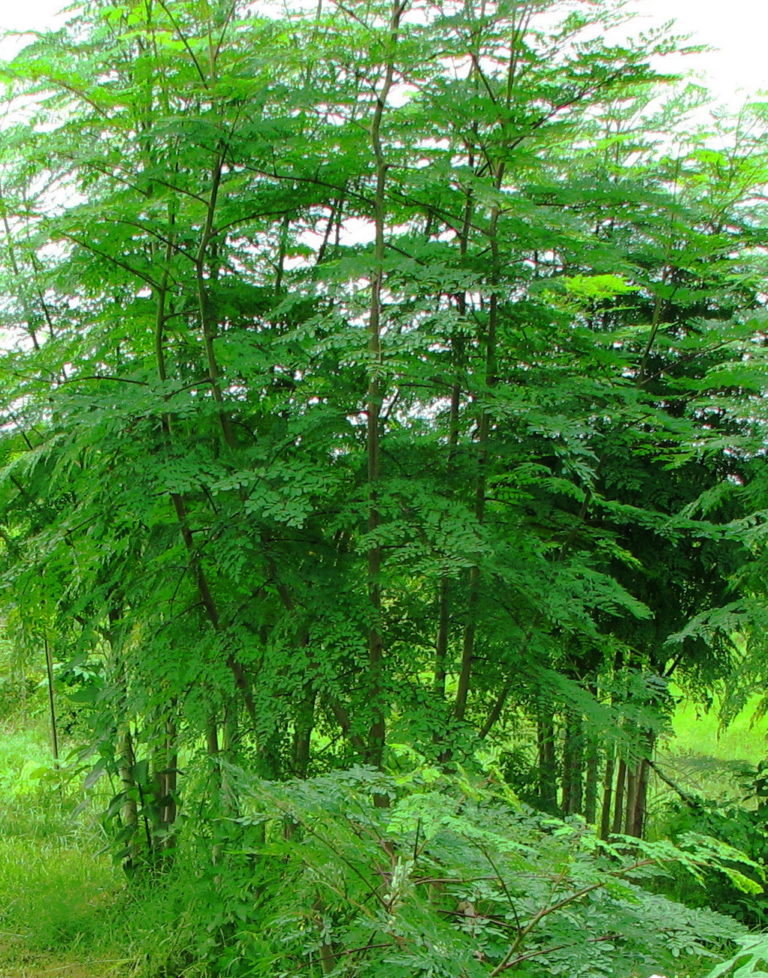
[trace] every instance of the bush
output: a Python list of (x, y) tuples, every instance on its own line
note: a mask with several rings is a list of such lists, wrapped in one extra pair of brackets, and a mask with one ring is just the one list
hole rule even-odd
[(185, 849), (162, 889), (141, 904), (152, 931), (134, 930), (135, 947), (144, 949), (143, 974), (247, 978), (287, 978), (294, 975), (341, 978), (485, 978), (502, 975), (628, 978), (632, 975), (678, 971), (682, 960), (717, 959), (717, 951), (745, 932), (739, 924), (715, 912), (684, 907), (643, 887), (675, 862), (697, 875), (701, 861), (734, 861), (738, 855), (709, 841), (691, 838), (679, 846), (626, 839), (603, 845), (583, 823), (542, 816), (486, 789), (427, 769), (397, 781), (363, 768), (301, 782), (269, 783), (240, 781), (241, 815), (210, 819), (207, 834)]
[(768, 923), (768, 900), (760, 884), (762, 871), (768, 861), (768, 838), (765, 808), (748, 808), (738, 803), (726, 803), (705, 799), (697, 799), (695, 805), (676, 802), (668, 804), (663, 820), (665, 834), (673, 839), (681, 837), (694, 829), (709, 836), (733, 845), (755, 862), (755, 866), (745, 868), (747, 873), (754, 881), (756, 886), (746, 888), (741, 880), (735, 882), (715, 867), (704, 872), (705, 888), (692, 885), (691, 878), (679, 873), (670, 891), (678, 898), (691, 905), (712, 904), (751, 927), (766, 927)]

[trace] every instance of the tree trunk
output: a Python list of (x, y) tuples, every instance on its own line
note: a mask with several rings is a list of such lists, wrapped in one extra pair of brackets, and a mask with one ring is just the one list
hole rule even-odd
[(656, 738), (655, 732), (648, 731), (645, 738), (645, 756), (640, 760), (635, 773), (636, 788), (631, 811), (628, 812), (626, 833), (642, 840), (647, 816), (647, 799), (649, 778)]
[[(454, 375), (451, 391), (448, 432), (448, 450), (446, 475), (450, 476), (454, 467), (460, 429), (460, 411), (462, 394), (461, 375), (465, 357), (464, 337), (454, 336), (451, 340), (451, 355)], [(433, 690), (441, 703), (445, 700), (445, 689), (450, 619), (450, 594), (449, 579), (445, 576), (440, 579), (438, 603), (438, 632), (436, 642), (435, 667)], [(466, 193), (462, 228), (459, 238), (459, 253), (462, 260), (466, 257), (474, 205), (474, 196), (471, 187)], [(458, 312), (463, 318), (467, 312), (467, 292), (460, 292), (455, 299)], [(474, 146), (468, 149), (467, 166), (471, 169), (475, 164)], [(440, 740), (442, 734), (437, 730), (433, 739)], [(443, 756), (447, 758), (450, 751), (446, 749)]]
[(176, 797), (178, 760), (177, 743), (177, 727), (175, 718), (169, 714), (164, 725), (164, 739), (162, 747), (155, 756), (154, 773), (157, 810), (154, 827), (155, 831), (154, 852), (159, 856), (161, 864), (167, 863), (176, 844), (175, 826), (177, 811)]
[(612, 828), (611, 830), (613, 834), (621, 834), (623, 829), (623, 822), (624, 800), (626, 777), (627, 770), (626, 761), (622, 756), (619, 761), (616, 783), (614, 811), (613, 816)]
[(597, 744), (594, 739), (590, 737), (587, 743), (584, 808), (584, 817), (588, 824), (592, 825), (596, 824), (599, 771), (599, 752)]
[[(584, 793), (584, 816), (587, 823), (593, 826), (596, 822), (600, 751), (600, 746), (597, 736), (593, 731), (588, 734), (584, 732), (582, 719), (582, 741), (585, 760)], [(598, 689), (597, 676), (593, 675), (587, 685), (588, 692), (594, 697), (596, 702), (598, 699)], [(582, 520), (586, 513), (586, 501), (582, 511)]]
[(631, 836), (634, 816), (638, 785), (638, 768), (627, 765), (626, 770), (626, 784), (625, 805), (624, 822), (623, 829), (624, 833)]
[(55, 693), (53, 659), (48, 638), (45, 635), (43, 639), (45, 653), (47, 676), (51, 745), (54, 765), (57, 770), (59, 766), (59, 753), (58, 730), (55, 702)]
[(539, 802), (542, 809), (553, 814), (558, 812), (557, 795), (557, 779), (558, 775), (555, 746), (555, 735), (554, 718), (550, 709), (545, 705), (540, 708), (537, 716), (538, 778), (538, 788)]
[(566, 714), (563, 743), (563, 773), (562, 777), (563, 787), (562, 809), (564, 814), (583, 814), (583, 792), (584, 760), (583, 727), (581, 717), (569, 710)]
[(130, 727), (127, 720), (119, 731), (117, 740), (118, 750), (118, 768), (123, 797), (120, 815), (126, 838), (125, 852), (122, 858), (122, 865), (125, 872), (129, 874), (136, 869), (140, 861), (141, 849), (139, 840), (138, 791), (134, 775), (135, 758)]
[[(375, 164), (376, 183), (373, 202), (375, 236), (374, 247), (374, 270), (372, 275), (368, 324), (368, 349), (371, 361), (369, 369), (370, 375), (366, 398), (367, 428), (367, 472), (369, 496), (368, 530), (372, 535), (379, 528), (381, 520), (378, 496), (380, 476), (380, 422), (384, 386), (381, 378), (382, 292), (384, 281), (387, 163), (381, 138), (382, 119), (395, 78), (394, 51), (399, 34), (399, 27), (404, 8), (398, 0), (393, 0), (389, 28), (391, 47), (385, 66), (382, 86), (377, 95), (370, 135)], [(380, 543), (374, 541), (367, 550), (367, 584), (370, 620), (368, 631), (368, 707), (370, 712), (365, 761), (375, 767), (382, 767), (386, 733), (386, 713), (384, 683), (384, 647), (381, 625), (382, 602), (381, 585), (382, 550)]]
[(605, 840), (609, 836), (611, 829), (611, 817), (613, 797), (613, 782), (615, 766), (615, 749), (612, 745), (608, 747), (608, 751), (603, 781), (603, 794), (601, 814), (600, 833), (600, 838)]
[(315, 710), (317, 694), (313, 684), (307, 683), (298, 707), (294, 723), (293, 746), (292, 752), (293, 758), (293, 770), (294, 776), (302, 779), (306, 777), (309, 766), (310, 758), (311, 740), (315, 719)]

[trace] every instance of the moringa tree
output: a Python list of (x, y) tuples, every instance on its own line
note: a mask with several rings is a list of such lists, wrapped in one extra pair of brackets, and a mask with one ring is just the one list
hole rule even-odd
[[(738, 155), (731, 181), (704, 141), (677, 163), (645, 130), (643, 112), (663, 81), (649, 60), (674, 46), (663, 34), (611, 45), (600, 34), (619, 14), (579, 3), (354, 3), (272, 16), (238, 0), (130, 0), (85, 3), (65, 31), (36, 40), (6, 70), (10, 101), (27, 117), (7, 130), (2, 165), (5, 323), (16, 344), (4, 354), (1, 503), (9, 599), (29, 618), (44, 593), (60, 658), (88, 678), (100, 770), (114, 771), (122, 786), (113, 803), (129, 859), (162, 861), (174, 844), (176, 807), (188, 790), (231, 814), (239, 808), (232, 763), (274, 780), (360, 763), (386, 767), (390, 745), (406, 743), (450, 766), (499, 733), (517, 708), (539, 713), (543, 763), (556, 772), (553, 715), (566, 714), (566, 807), (595, 809), (598, 764), (575, 749), (585, 716), (595, 745), (622, 711), (598, 700), (613, 663), (640, 655), (640, 626), (658, 610), (643, 575), (644, 542), (632, 529), (673, 525), (680, 508), (729, 483), (728, 451), (708, 405), (728, 385), (722, 370), (760, 371), (752, 312), (760, 307), (756, 213), (743, 210), (763, 178)], [(632, 494), (619, 473), (659, 479), (668, 507)], [(723, 535), (722, 521), (689, 519), (685, 546)], [(699, 461), (701, 481), (681, 500), (668, 488)]]

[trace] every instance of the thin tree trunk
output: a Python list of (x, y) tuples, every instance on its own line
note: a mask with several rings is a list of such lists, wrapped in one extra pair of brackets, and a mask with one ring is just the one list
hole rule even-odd
[(621, 834), (623, 830), (623, 819), (625, 787), (627, 767), (625, 758), (621, 757), (619, 761), (616, 782), (615, 799), (612, 826), (612, 834)]
[(447, 658), (449, 639), (450, 616), (449, 595), (449, 581), (446, 576), (440, 579), (438, 594), (438, 628), (435, 646), (435, 651), (433, 685), (433, 691), (436, 697), (440, 702), (444, 702), (446, 691)]
[[(497, 383), (498, 286), (501, 267), (501, 258), (498, 237), (498, 226), (501, 210), (499, 204), (492, 204), (487, 234), (490, 254), (488, 317), (485, 341), (485, 386), (488, 393)], [(467, 609), (459, 674), (454, 709), (456, 719), (463, 720), (466, 713), (475, 654), (481, 577), (480, 567), (476, 564), (469, 571)], [(486, 407), (482, 410), (478, 428), (477, 442), (478, 450), (478, 467), (475, 490), (475, 517), (481, 525), (485, 518), (487, 469), (491, 420), (490, 410)], [(518, 45), (527, 25), (528, 15), (524, 6), (521, 20), (515, 27), (516, 43), (512, 43), (507, 68), (506, 91), (503, 103), (509, 111), (513, 101), (518, 61)], [(483, 147), (483, 154), (493, 174), (495, 190), (501, 191), (506, 170), (505, 160), (495, 163), (489, 158), (487, 147)], [(476, 52), (471, 52), (473, 70), (478, 78), (482, 77), (479, 58)], [(500, 122), (503, 137), (506, 122)]]
[[(221, 627), (219, 611), (210, 587), (189, 523), (185, 497), (180, 493), (171, 491), (170, 496), (183, 542), (187, 551), (190, 567), (205, 614), (214, 631), (219, 632)], [(168, 379), (165, 354), (165, 335), (166, 307), (168, 296), (169, 267), (172, 254), (172, 244), (168, 242), (161, 282), (156, 291), (157, 299), (155, 330), (155, 352), (158, 377), (163, 382)], [(248, 714), (255, 728), (258, 724), (258, 719), (249, 683), (242, 665), (238, 662), (233, 653), (229, 652), (226, 658), (227, 665), (242, 696)], [(219, 407), (218, 414), (225, 439), (231, 444), (231, 432), (228, 416), (224, 409), (214, 360), (208, 367), (213, 367), (215, 376), (211, 378), (214, 388), (214, 397)], [(208, 724), (206, 735), (209, 754), (218, 753), (217, 722), (211, 719)], [(172, 443), (172, 431), (170, 415), (164, 413), (160, 421), (167, 445)], [(209, 327), (204, 326), (204, 333), (207, 329), (206, 348), (212, 357), (212, 338)], [(205, 291), (199, 291), (201, 306), (201, 316), (205, 317)], [(212, 190), (212, 198), (215, 207), (215, 194)], [(207, 220), (213, 221), (210, 212)]]
[(162, 747), (157, 756), (154, 774), (157, 799), (157, 812), (155, 853), (160, 853), (162, 862), (167, 862), (176, 843), (174, 827), (176, 822), (177, 808), (176, 798), (178, 761), (177, 742), (178, 735), (176, 721), (173, 715), (175, 704), (171, 704), (164, 726), (164, 739)]
[(554, 717), (546, 704), (538, 710), (537, 719), (538, 781), (538, 793), (541, 806), (545, 811), (554, 814), (558, 811), (557, 796), (557, 785), (558, 777), (555, 746), (555, 736)]
[(623, 833), (627, 835), (632, 835), (633, 822), (638, 785), (638, 768), (627, 765), (626, 772), (626, 794)]
[(635, 770), (634, 774), (635, 790), (631, 810), (628, 812), (626, 834), (642, 839), (646, 812), (646, 800), (649, 768), (646, 760), (642, 759)]
[(207, 720), (205, 731), (207, 752), (210, 757), (215, 757), (219, 754), (220, 750), (218, 730), (218, 726), (216, 718), (212, 716)]
[(121, 811), (122, 825), (127, 837), (126, 848), (122, 864), (125, 872), (130, 873), (137, 868), (140, 861), (139, 826), (137, 797), (138, 791), (134, 775), (135, 756), (129, 723), (125, 722), (118, 736), (118, 767), (123, 796)]
[(596, 742), (590, 737), (587, 746), (584, 805), (584, 816), (587, 823), (593, 826), (596, 822), (599, 773), (599, 752)]
[[(450, 621), (450, 592), (449, 579), (445, 575), (440, 579), (438, 602), (438, 632), (436, 642), (435, 664), (433, 690), (442, 703), (445, 699), (445, 689)], [(464, 358), (464, 343), (462, 337), (452, 337), (451, 346), (454, 374), (450, 400), (448, 434), (448, 452), (446, 475), (450, 476), (453, 469), (458, 445), (461, 398), (460, 372)], [(468, 248), (469, 234), (473, 210), (473, 195), (471, 189), (466, 196), (463, 223), (459, 243), (459, 252), (461, 259), (465, 259)], [(457, 308), (461, 316), (465, 316), (467, 311), (467, 294), (463, 292), (456, 297)], [(474, 165), (474, 151), (470, 150), (468, 157), (468, 165), (471, 169)]]
[(650, 731), (646, 734), (645, 755), (639, 762), (636, 772), (636, 788), (633, 806), (628, 818), (627, 834), (642, 840), (647, 816), (647, 799), (649, 778), (656, 738), (654, 732)]
[[(454, 710), (456, 720), (463, 720), (466, 713), (475, 653), (481, 578), (481, 570), (477, 564), (469, 570), (467, 612), (463, 640), (461, 661)], [(485, 382), (486, 389), (491, 389), (496, 384), (496, 348), (498, 321), (498, 299), (495, 289), (498, 272), (499, 249), (496, 232), (500, 210), (495, 207), (493, 211), (490, 230), (492, 262), (492, 285), (494, 289), (489, 300), (488, 323), (486, 339)], [(479, 423), (477, 439), (478, 453), (478, 470), (475, 489), (475, 517), (479, 525), (484, 523), (485, 517), (488, 450), (491, 420), (489, 409), (483, 409)], [(500, 184), (502, 167), (496, 183)]]
[(311, 748), (311, 739), (315, 721), (315, 712), (317, 693), (312, 683), (306, 683), (298, 708), (294, 725), (293, 748), (293, 774), (299, 778), (305, 778), (309, 767)]
[(54, 765), (57, 770), (59, 766), (59, 746), (58, 729), (55, 702), (55, 692), (53, 660), (48, 637), (44, 636), (43, 640), (45, 653), (47, 676), (51, 745)]
[(582, 814), (583, 798), (583, 735), (581, 717), (569, 710), (566, 714), (563, 745), (563, 793), (562, 808), (564, 814)]
[[(484, 381), (487, 395), (497, 383), (497, 340), (499, 315), (497, 288), (500, 276), (501, 258), (498, 237), (498, 226), (501, 210), (499, 204), (494, 204), (491, 209), (487, 235), (490, 249), (490, 259), (488, 315), (485, 345)], [(460, 667), (454, 709), (456, 719), (463, 720), (466, 713), (475, 654), (481, 579), (481, 568), (477, 564), (469, 570), (467, 608)], [(487, 406), (482, 410), (478, 427), (477, 442), (477, 473), (475, 489), (475, 518), (479, 524), (484, 523), (485, 517), (487, 470), (491, 424), (491, 413)], [(508, 67), (507, 108), (511, 106), (516, 54), (512, 51)], [(503, 160), (496, 165), (491, 163), (494, 177), (494, 185), (497, 191), (502, 188), (506, 167)], [(474, 68), (479, 74), (479, 64), (475, 56)]]
[[(596, 822), (600, 753), (598, 740), (594, 732), (587, 735), (582, 731), (582, 737), (586, 760), (584, 798), (584, 816), (587, 823), (593, 826)], [(597, 702), (598, 694), (597, 680), (594, 678), (589, 682), (588, 689)]]
[(225, 403), (221, 385), (219, 365), (215, 354), (214, 343), (216, 336), (216, 326), (210, 314), (210, 303), (206, 281), (206, 274), (208, 263), (208, 250), (213, 237), (214, 221), (220, 189), (226, 148), (221, 146), (211, 173), (211, 186), (208, 199), (205, 220), (195, 260), (195, 272), (197, 291), (198, 311), (202, 332), (210, 385), (212, 394), (217, 406), (217, 415), (225, 444), (231, 449), (235, 447), (235, 438), (228, 409)]
[[(109, 627), (107, 635), (114, 672), (114, 682), (118, 691), (115, 720), (118, 769), (123, 798), (120, 816), (126, 839), (126, 846), (122, 862), (123, 870), (129, 875), (142, 864), (138, 806), (140, 788), (136, 779), (136, 760), (127, 701), (128, 693), (125, 663), (121, 657), (119, 624), (121, 615), (122, 601), (117, 593), (112, 593), (113, 604), (108, 613)], [(147, 839), (147, 862), (151, 856), (151, 839)]]
[[(618, 772), (616, 762), (618, 754), (616, 745), (609, 740), (606, 749), (606, 763), (603, 781), (603, 792), (600, 827), (600, 835), (601, 839), (607, 839), (612, 832), (619, 832), (621, 824), (623, 800), (623, 788), (625, 776), (625, 768), (620, 760)], [(615, 654), (612, 669), (614, 682), (618, 677), (623, 666), (624, 656), (620, 647)], [(613, 691), (610, 696), (610, 705), (614, 708), (616, 701), (616, 695)], [(614, 797), (618, 814), (613, 818)], [(615, 795), (614, 794), (614, 778), (616, 774)]]
[[(383, 83), (377, 95), (370, 135), (375, 164), (374, 221), (375, 230), (374, 261), (368, 322), (368, 349), (370, 357), (370, 376), (366, 400), (367, 424), (367, 474), (369, 497), (368, 532), (375, 534), (381, 522), (378, 494), (380, 479), (380, 423), (384, 386), (381, 376), (382, 354), (381, 336), (382, 326), (382, 292), (384, 277), (387, 163), (381, 138), (382, 120), (394, 79), (394, 51), (399, 35), (399, 24), (406, 5), (394, 0), (389, 27), (391, 47), (385, 67)], [(366, 762), (377, 767), (382, 766), (386, 734), (384, 682), (384, 648), (382, 632), (382, 602), (381, 585), (382, 549), (379, 542), (369, 544), (367, 555), (367, 585), (370, 620), (368, 631), (368, 704), (371, 714), (367, 735)]]
[(611, 830), (611, 816), (613, 797), (613, 782), (615, 766), (615, 748), (609, 744), (603, 781), (603, 794), (601, 814), (600, 833), (600, 838), (607, 839)]

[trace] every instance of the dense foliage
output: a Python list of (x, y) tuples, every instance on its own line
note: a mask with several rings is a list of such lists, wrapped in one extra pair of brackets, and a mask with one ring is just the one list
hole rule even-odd
[[(337, 843), (359, 849), (356, 882), (311, 865), (311, 845), (290, 823), (294, 805), (313, 805), (328, 775), (343, 809), (343, 776), (331, 772), (396, 770), (410, 750), (442, 772), (491, 771), (515, 787), (519, 797), (549, 814), (579, 815), (609, 833), (642, 838), (653, 747), (672, 709), (669, 680), (699, 695), (724, 675), (732, 678), (734, 702), (762, 671), (765, 105), (749, 105), (736, 123), (714, 118), (708, 132), (686, 128), (703, 94), (659, 74), (660, 57), (681, 45), (661, 31), (628, 40), (620, 14), (606, 4), (466, 0), (324, 3), (279, 14), (243, 0), (85, 0), (68, 26), (27, 46), (5, 69), (8, 110), (1, 156), (5, 349), (0, 407), (0, 538), (6, 635), (20, 655), (46, 655), (92, 786), (107, 779), (106, 825), (116, 854), (130, 873), (157, 872), (202, 845), (214, 880), (225, 858), (266, 848), (250, 886), (273, 887), (316, 874), (327, 894), (312, 912), (321, 921), (337, 958), (323, 962), (323, 931), (297, 921), (280, 892), (254, 899), (261, 923), (229, 919), (210, 961), (227, 945), (245, 970), (221, 961), (214, 973), (269, 974), (311, 950), (323, 973), (358, 973), (346, 956), (365, 946), (365, 974), (558, 974), (556, 915), (543, 945), (527, 950), (527, 921), (548, 905), (541, 889), (561, 870), (529, 867), (534, 848), (547, 866), (562, 866), (562, 886), (575, 890), (603, 877), (586, 905), (603, 946), (584, 946), (567, 973), (629, 973), (633, 905), (638, 921), (656, 910), (622, 868), (605, 874), (599, 859), (618, 857), (573, 826), (556, 830), (516, 807), (462, 814), (461, 831), (406, 845), (429, 882), (444, 862), (451, 882), (470, 878), (485, 846), (499, 864), (477, 893), (462, 882), (422, 885), (399, 853), (397, 817), (409, 796), (381, 787), (358, 827), (335, 808)], [(253, 798), (266, 798), (286, 818), (285, 841), (253, 822)], [(357, 884), (404, 910), (388, 931)], [(607, 947), (611, 915), (623, 913), (621, 949)], [(237, 842), (216, 827), (238, 825), (247, 837)]]

